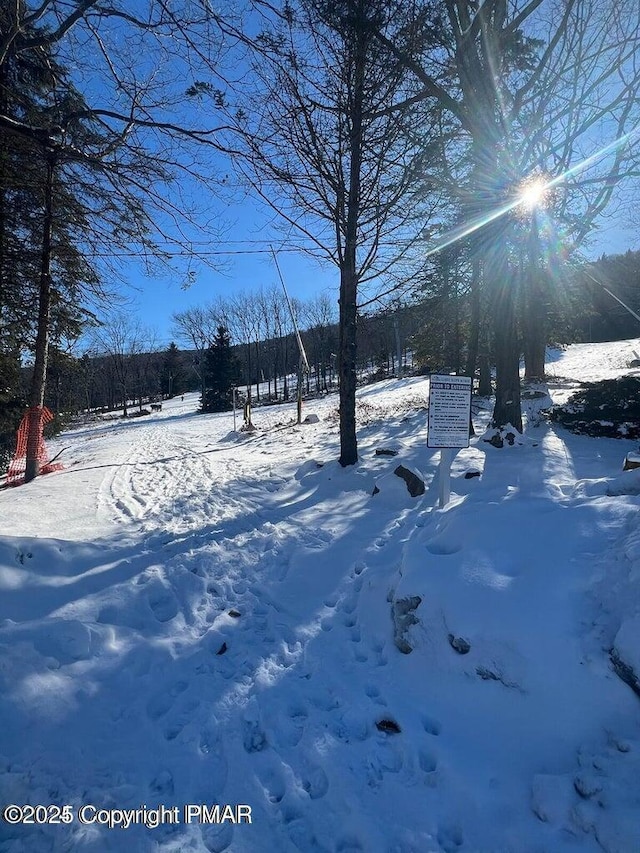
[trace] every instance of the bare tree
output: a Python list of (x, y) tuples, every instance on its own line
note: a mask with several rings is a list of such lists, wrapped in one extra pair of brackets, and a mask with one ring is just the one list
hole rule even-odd
[[(430, 124), (406, 107), (392, 114), (387, 111), (388, 106), (406, 100), (411, 88), (408, 72), (373, 36), (378, 27), (393, 29), (395, 25), (385, 3), (350, 0), (329, 3), (318, 0), (300, 0), (294, 4), (270, 5), (264, 31), (256, 41), (252, 74), (242, 94), (229, 101), (227, 116), (235, 131), (235, 155), (238, 168), (256, 192), (299, 234), (303, 246), (329, 259), (338, 267), (340, 279), (338, 359), (340, 380), (340, 463), (345, 466), (358, 461), (355, 415), (357, 302), (359, 289), (368, 281), (376, 282), (412, 251), (412, 222), (424, 212), (424, 190), (431, 151), (423, 144)], [(420, 141), (415, 133), (420, 123)]]
[(123, 416), (127, 417), (130, 403), (133, 399), (134, 381), (136, 370), (136, 357), (141, 355), (150, 348), (153, 335), (138, 321), (123, 313), (115, 313), (93, 332), (93, 347), (98, 353), (107, 357), (112, 367), (120, 392), (120, 400), (123, 410)]
[(161, 348), (157, 331), (152, 327), (142, 327), (142, 346), (140, 352), (133, 359), (134, 380), (138, 398), (139, 409), (142, 410), (146, 398), (148, 402), (155, 401), (162, 394), (161, 381), (161, 374), (162, 362), (160, 353)]
[[(65, 209), (66, 222), (73, 221), (77, 230), (69, 244), (85, 256), (102, 257), (101, 267), (115, 268), (105, 256), (137, 246), (148, 259), (160, 256), (157, 237), (181, 248), (190, 245), (183, 225), (189, 206), (174, 188), (172, 196), (163, 191), (172, 178), (179, 174), (184, 179), (198, 177), (193, 143), (217, 149), (215, 128), (196, 128), (181, 107), (188, 82), (157, 71), (180, 54), (187, 69), (205, 53), (209, 70), (213, 67), (221, 20), (196, 3), (185, 3), (177, 14), (162, 0), (144, 0), (134, 9), (120, 0), (104, 3), (86, 0), (73, 5), (47, 0), (33, 6), (24, 0), (13, 0), (2, 9), (0, 32), (0, 128), (11, 146), (19, 140), (30, 145), (43, 164), (43, 198), (35, 360), (30, 400), (31, 410), (26, 479), (36, 476), (39, 417), (44, 398), (51, 319), (53, 240), (61, 209), (58, 198), (59, 186), (74, 186), (75, 212)], [(13, 77), (6, 70), (21, 57), (25, 66), (43, 64), (49, 69), (48, 91), (42, 88), (37, 107), (16, 104), (5, 95)], [(93, 83), (81, 96), (74, 86), (85, 74)], [(98, 284), (94, 269), (76, 284)], [(0, 233), (4, 234), (4, 205), (0, 203)], [(88, 293), (79, 289), (80, 302), (86, 302)], [(90, 296), (100, 295), (95, 287)]]
[(256, 400), (260, 401), (260, 342), (264, 333), (264, 317), (259, 304), (259, 300), (256, 295), (243, 290), (235, 293), (225, 300), (226, 310), (228, 317), (228, 327), (234, 339), (244, 345), (245, 357), (245, 377), (248, 399), (251, 400), (251, 387), (254, 375), (256, 387)]
[(277, 379), (282, 361), (280, 357), (283, 343), (284, 325), (286, 306), (286, 299), (280, 286), (273, 285), (266, 288), (260, 288), (253, 298), (257, 309), (260, 314), (260, 321), (264, 339), (264, 357), (263, 364), (266, 369), (268, 394), (269, 399), (277, 399), (278, 395)]
[(173, 330), (176, 337), (194, 348), (193, 368), (199, 380), (201, 393), (205, 393), (205, 355), (208, 348), (212, 345), (216, 335), (218, 326), (221, 324), (220, 313), (217, 306), (211, 304), (203, 306), (195, 306), (173, 314), (172, 319)]
[[(581, 243), (610, 200), (615, 186), (629, 170), (628, 132), (638, 124), (638, 3), (589, 0), (486, 0), (481, 4), (468, 0), (447, 0), (440, 6), (423, 5), (440, 39), (440, 48), (419, 55), (379, 30), (378, 40), (412, 71), (423, 87), (422, 97), (436, 105), (459, 128), (448, 163), (464, 192), (458, 193), (463, 225), (446, 242), (476, 232), (473, 244), (483, 267), (475, 281), (483, 280), (489, 290), (496, 365), (496, 399), (493, 421), (497, 427), (510, 422), (519, 431), (522, 427), (519, 380), (519, 341), (517, 333), (515, 283), (518, 277), (509, 248), (517, 247), (512, 211), (520, 202), (524, 182), (537, 172), (561, 191), (562, 201), (557, 203), (561, 236), (570, 248)], [(602, 134), (609, 135), (608, 160), (602, 158)], [(467, 138), (467, 154), (461, 157), (460, 143)], [(596, 172), (586, 170), (596, 162), (601, 166)]]
[[(564, 281), (557, 271), (588, 242), (601, 217), (613, 206), (623, 182), (631, 183), (637, 177), (640, 160), (634, 140), (640, 118), (640, 7), (635, 3), (583, 2), (568, 10), (564, 52), (556, 49), (539, 69), (537, 84), (520, 90), (515, 108), (520, 122), (520, 139), (513, 154), (517, 163), (528, 166), (534, 180), (551, 185), (534, 196), (520, 216), (520, 250), (524, 256), (522, 314), (526, 377), (543, 377), (548, 307), (554, 304)], [(548, 27), (549, 7), (541, 19)]]
[(307, 330), (307, 338), (311, 341), (310, 354), (310, 360), (314, 367), (316, 390), (329, 391), (327, 374), (330, 369), (332, 346), (336, 344), (333, 338), (333, 332), (337, 323), (337, 314), (333, 302), (325, 292), (318, 294), (304, 306), (304, 319)]

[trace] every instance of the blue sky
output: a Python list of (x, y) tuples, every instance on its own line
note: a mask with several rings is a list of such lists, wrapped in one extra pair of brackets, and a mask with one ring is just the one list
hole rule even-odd
[[(308, 255), (288, 249), (277, 215), (262, 202), (251, 197), (243, 186), (230, 181), (216, 193), (208, 194), (203, 187), (186, 184), (180, 187), (180, 194), (193, 201), (195, 225), (187, 226), (188, 235), (207, 260), (194, 258), (191, 265), (195, 274), (188, 287), (184, 268), (187, 262), (185, 258), (177, 259), (175, 275), (147, 275), (141, 263), (133, 259), (123, 266), (123, 278), (126, 284), (122, 294), (128, 299), (128, 310), (138, 315), (142, 323), (155, 331), (158, 343), (166, 347), (174, 338), (171, 315), (193, 306), (202, 305), (237, 291), (250, 291), (281, 284), (269, 247), (273, 245), (277, 249), (280, 268), (291, 297), (306, 300), (321, 292), (327, 293), (337, 306), (339, 285), (338, 268), (328, 261), (321, 263)], [(596, 258), (603, 253), (614, 254), (640, 248), (637, 232), (623, 212), (624, 206), (618, 198), (610, 208), (619, 212), (605, 216), (581, 253), (583, 257)], [(216, 223), (219, 233), (208, 236), (206, 232), (197, 230), (197, 221)], [(222, 160), (217, 161), (220, 175), (230, 172), (229, 164)], [(293, 228), (291, 241), (301, 242)]]
[[(221, 252), (215, 258), (220, 260), (222, 269), (214, 269), (202, 262), (194, 261), (195, 276), (189, 287), (184, 287), (186, 279), (184, 271), (171, 275), (146, 275), (141, 263), (134, 258), (122, 265), (123, 296), (127, 301), (127, 312), (138, 315), (143, 324), (155, 329), (159, 342), (167, 346), (174, 337), (171, 322), (172, 314), (195, 305), (201, 305), (237, 290), (249, 291), (279, 283), (278, 274), (268, 249), (270, 241), (282, 245), (282, 240), (274, 225), (274, 213), (246, 195), (246, 189), (237, 183), (229, 163), (220, 155), (214, 155), (204, 171), (228, 179), (222, 195), (208, 195), (204, 188), (177, 181), (173, 202), (178, 206), (183, 202), (198, 208), (196, 219), (222, 224), (218, 235), (212, 239), (188, 226), (189, 235), (202, 252)], [(278, 257), (290, 296), (305, 300), (324, 290), (337, 304), (339, 277), (337, 268), (328, 262), (322, 265), (305, 255), (281, 252)], [(607, 219), (584, 255), (596, 257), (603, 252), (613, 254), (640, 247), (640, 242), (627, 221)], [(180, 98), (173, 106), (198, 114), (198, 121), (209, 125), (206, 102), (184, 98), (184, 76), (175, 71), (169, 76), (174, 77)], [(155, 69), (153, 55), (149, 54), (146, 62)], [(238, 74), (245, 66), (241, 63), (234, 68)], [(128, 62), (127, 46), (123, 53)]]
[[(273, 259), (268, 251), (268, 237), (256, 238), (251, 216), (247, 213), (246, 224), (240, 218), (219, 242), (210, 246), (212, 251), (230, 252), (216, 256), (224, 266), (219, 272), (203, 263), (197, 264), (194, 282), (187, 288), (183, 287), (184, 276), (146, 276), (139, 263), (133, 260), (123, 268), (123, 277), (129, 286), (125, 288), (125, 294), (130, 303), (130, 310), (138, 315), (144, 324), (155, 329), (162, 345), (168, 345), (174, 338), (171, 327), (171, 314), (196, 305), (201, 305), (237, 290), (251, 291), (261, 286), (280, 285)], [(290, 296), (305, 300), (324, 290), (337, 304), (339, 279), (337, 268), (329, 263), (320, 264), (307, 256), (292, 252), (278, 252), (278, 260)], [(594, 237), (591, 246), (585, 253), (588, 257), (596, 257), (603, 253), (614, 254), (640, 247), (635, 230), (620, 221), (607, 221)], [(256, 253), (262, 248), (264, 253)]]
[[(227, 186), (209, 195), (204, 187), (187, 184), (180, 189), (198, 208), (192, 217), (197, 221), (212, 223), (212, 229), (219, 233), (207, 233), (204, 227), (199, 232), (196, 225), (183, 226), (197, 253), (201, 252), (203, 257), (181, 257), (174, 260), (175, 274), (161, 273), (149, 276), (143, 265), (135, 259), (123, 266), (123, 277), (129, 286), (123, 289), (123, 294), (130, 302), (130, 310), (138, 313), (143, 324), (154, 328), (161, 344), (168, 345), (174, 338), (171, 315), (193, 306), (202, 305), (238, 291), (251, 291), (281, 284), (270, 248), (274, 246), (282, 275), (291, 297), (305, 300), (324, 290), (338, 298), (339, 277), (337, 268), (328, 261), (321, 263), (308, 255), (291, 249), (271, 208), (247, 195), (244, 188), (231, 189)], [(188, 264), (194, 276), (188, 279), (186, 272)], [(300, 245), (300, 240), (294, 232), (290, 237)], [(170, 225), (166, 230), (175, 233), (175, 228)]]
[[(225, 261), (225, 268), (218, 272), (204, 265), (199, 265), (194, 283), (185, 289), (179, 280), (166, 277), (149, 278), (140, 271), (138, 263), (131, 263), (127, 270), (130, 285), (127, 295), (131, 301), (131, 310), (138, 313), (143, 323), (156, 329), (161, 343), (167, 345), (174, 339), (171, 328), (171, 314), (196, 305), (202, 305), (215, 299), (219, 295), (224, 296), (238, 290), (251, 291), (262, 286), (280, 285), (278, 275), (271, 255), (266, 250), (264, 254), (232, 254), (219, 256)], [(278, 261), (290, 296), (304, 300), (323, 290), (334, 296), (337, 304), (339, 279), (337, 268), (328, 263), (321, 265), (312, 259), (296, 253), (285, 252), (278, 254)]]

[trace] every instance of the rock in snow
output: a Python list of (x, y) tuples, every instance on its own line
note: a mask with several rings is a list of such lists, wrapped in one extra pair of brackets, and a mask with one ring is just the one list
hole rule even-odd
[(622, 680), (626, 682), (640, 697), (640, 614), (624, 621), (616, 635), (611, 653), (611, 659), (616, 672)]
[(392, 616), (394, 627), (394, 642), (397, 648), (404, 654), (410, 654), (413, 650), (408, 635), (409, 628), (413, 625), (417, 624), (418, 620), (415, 612), (422, 601), (421, 597), (416, 595), (405, 598), (394, 600), (392, 606)]
[(417, 497), (425, 493), (425, 484), (423, 479), (415, 472), (400, 464), (394, 471), (394, 474), (404, 480), (411, 497)]

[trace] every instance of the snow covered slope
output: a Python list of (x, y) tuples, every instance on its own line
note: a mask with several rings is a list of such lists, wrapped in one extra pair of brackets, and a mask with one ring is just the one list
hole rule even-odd
[[(475, 438), (453, 461), (451, 503), (437, 509), (437, 452), (426, 448), (427, 379), (369, 385), (359, 395), (360, 463), (344, 471), (338, 464), (336, 397), (306, 406), (320, 423), (295, 426), (293, 405), (255, 410), (256, 434), (234, 433), (232, 415), (198, 415), (196, 395), (165, 403), (162, 412), (133, 421), (97, 424), (68, 431), (50, 446), (53, 453), (64, 447), (65, 470), (0, 494), (0, 805), (45, 805), (28, 825), (0, 821), (0, 850), (4, 853), (166, 851), (444, 853), (630, 853), (640, 849), (640, 701), (613, 670), (609, 652), (617, 644), (630, 663), (640, 660), (640, 590), (639, 477), (620, 468), (633, 442), (577, 437), (531, 417), (525, 445), (497, 450)], [(624, 373), (639, 342), (577, 346), (550, 354), (551, 396), (566, 395), (569, 382)], [(414, 651), (403, 655), (394, 643), (393, 602), (413, 595), (421, 598), (407, 636)], [(399, 462), (422, 473), (427, 487), (424, 496), (411, 499), (389, 476)], [(241, 821), (248, 811), (213, 811), (214, 803), (250, 806), (251, 823)], [(475, 425), (481, 434), (489, 413), (479, 410)], [(398, 457), (376, 456), (377, 448), (396, 448)], [(32, 814), (9, 809), (8, 820)]]

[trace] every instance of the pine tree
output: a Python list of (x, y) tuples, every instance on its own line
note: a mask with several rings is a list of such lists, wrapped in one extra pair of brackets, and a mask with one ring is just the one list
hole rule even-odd
[(232, 386), (239, 381), (241, 374), (239, 361), (231, 349), (230, 338), (228, 331), (224, 326), (219, 326), (215, 338), (205, 354), (204, 376), (205, 390), (201, 402), (201, 412), (214, 412), (227, 411), (233, 407)]
[(20, 363), (18, 354), (5, 354), (0, 349), (0, 473), (6, 471), (15, 449), (16, 437), (16, 432), (21, 420), (25, 406), (25, 398), (20, 389)]
[(162, 385), (163, 391), (169, 399), (173, 398), (176, 394), (183, 394), (187, 387), (188, 380), (187, 373), (184, 364), (184, 357), (175, 342), (171, 342), (164, 354)]
[[(78, 246), (87, 233), (87, 211), (78, 207), (78, 183), (62, 176), (55, 138), (62, 133), (58, 120), (63, 112), (82, 104), (51, 50), (45, 46), (32, 50), (19, 51), (20, 40), (16, 39), (9, 46), (0, 65), (0, 113), (15, 122), (34, 129), (31, 136), (10, 130), (0, 137), (0, 357), (10, 364), (15, 352), (32, 352), (35, 358), (31, 387), (25, 399), (21, 397), (14, 371), (10, 370), (12, 385), (0, 390), (0, 419), (7, 430), (15, 419), (16, 399), (31, 406), (34, 414), (28, 445), (26, 479), (31, 479), (37, 472), (38, 409), (44, 404), (49, 341), (77, 335), (83, 315), (79, 298), (83, 287), (97, 284), (96, 273)], [(11, 20), (12, 11), (4, 7), (0, 12), (0, 32), (9, 32), (16, 22)], [(26, 26), (23, 36), (34, 36), (36, 31)], [(12, 13), (24, 13), (23, 4), (17, 4)], [(75, 139), (75, 131), (71, 128), (69, 137)]]

